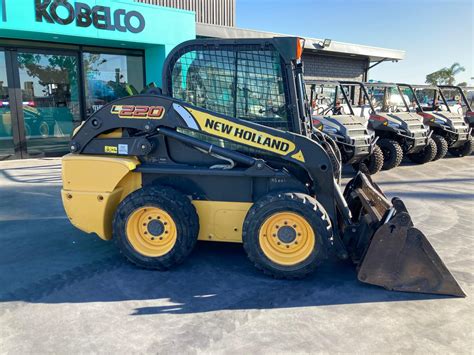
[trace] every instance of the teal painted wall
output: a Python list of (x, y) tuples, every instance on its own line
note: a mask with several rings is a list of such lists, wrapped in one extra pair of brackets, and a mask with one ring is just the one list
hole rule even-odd
[[(72, 12), (62, 5), (57, 7), (57, 12), (52, 9), (56, 0), (36, 0), (36, 2), (45, 7), (41, 22), (36, 19), (35, 0), (6, 0), (0, 0), (0, 37), (18, 39), (100, 46), (109, 47), (143, 49), (145, 53), (147, 82), (154, 81), (161, 85), (161, 72), (164, 59), (171, 49), (181, 42), (195, 38), (195, 16), (194, 12), (136, 3), (132, 0), (82, 0), (77, 2), (85, 4), (91, 9), (95, 6), (104, 6), (110, 8), (110, 20), (98, 19), (108, 11), (100, 10), (97, 17), (99, 25), (107, 26), (112, 29), (117, 25), (123, 30), (125, 23), (125, 14), (135, 11), (142, 15), (145, 25), (141, 33), (134, 33), (128, 30), (122, 32), (117, 30), (97, 29), (92, 22), (89, 27), (80, 27), (76, 17), (68, 24), (50, 23), (46, 22), (46, 17), (51, 18), (54, 13), (60, 18), (68, 20), (69, 14), (77, 15), (75, 1), (67, 1)], [(132, 27), (137, 28), (140, 22), (137, 16), (130, 16), (130, 23)], [(118, 12), (118, 23), (114, 15), (117, 10), (124, 10), (124, 12)], [(87, 15), (85, 20), (94, 18)]]

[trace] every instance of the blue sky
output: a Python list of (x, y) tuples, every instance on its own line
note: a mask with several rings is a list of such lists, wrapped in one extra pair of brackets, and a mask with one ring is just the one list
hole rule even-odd
[(473, 0), (361, 0), (357, 1), (327, 0), (237, 0), (237, 27), (319, 38), (328, 38), (337, 41), (406, 50), (406, 59), (397, 63), (386, 62), (371, 70), (369, 79), (417, 83), (424, 83), (426, 74), (458, 62), (467, 69), (456, 77), (458, 82), (466, 81), (474, 87), (474, 53), (473, 46), (474, 36), (473, 31), (474, 11)]

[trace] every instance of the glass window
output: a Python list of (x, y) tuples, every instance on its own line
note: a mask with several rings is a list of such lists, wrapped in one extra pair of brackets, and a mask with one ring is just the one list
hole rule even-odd
[(411, 103), (409, 95), (402, 91), (403, 95), (403, 99), (397, 86), (391, 87), (368, 87), (367, 91), (376, 112), (390, 113), (395, 112), (406, 111), (407, 107), (405, 105), (405, 101), (408, 105)]
[(259, 49), (242, 51), (224, 50), (208, 50), (204, 49), (186, 52), (179, 57), (174, 64), (171, 74), (171, 92), (174, 97), (206, 109), (233, 117), (240, 118), (268, 126), (288, 131), (289, 127), (283, 76), (279, 54), (275, 51)]
[(316, 84), (314, 96), (315, 94), (314, 100), (313, 115), (343, 115), (350, 114), (349, 104), (346, 100), (343, 94), (342, 89), (344, 89), (347, 96), (350, 97), (350, 89), (346, 86), (342, 88), (338, 86), (330, 84), (322, 84), (317, 86)]
[(11, 114), (9, 97), (8, 88), (8, 83), (6, 74), (5, 53), (2, 51), (0, 51), (0, 160), (4, 159), (4, 158), (14, 154), (14, 146), (12, 134), (12, 118)]
[(78, 60), (76, 55), (24, 53), (18, 52), (18, 58), (20, 85), (22, 92), (22, 103), (24, 118), (24, 125), (28, 154), (46, 156), (68, 151), (67, 146), (73, 127), (74, 121), (80, 121)]
[(138, 94), (144, 87), (144, 76), (143, 57), (112, 54), (84, 53), (83, 58), (84, 65), (85, 85), (86, 112), (87, 116), (92, 114), (108, 103), (119, 98), (131, 95)]
[(448, 110), (443, 104), (442, 98), (439, 96), (437, 90), (430, 88), (415, 88), (415, 94), (419, 101), (421, 106), (424, 111), (431, 111)]

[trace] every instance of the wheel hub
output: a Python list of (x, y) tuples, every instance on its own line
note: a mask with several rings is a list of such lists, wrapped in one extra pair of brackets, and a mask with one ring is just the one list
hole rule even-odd
[(294, 242), (297, 236), (297, 232), (296, 231), (293, 227), (287, 226), (283, 226), (278, 230), (277, 235), (278, 238), (281, 242), (289, 244)]
[(153, 220), (149, 222), (147, 226), (148, 233), (154, 236), (159, 236), (163, 234), (165, 230), (165, 228), (162, 222), (158, 220)]

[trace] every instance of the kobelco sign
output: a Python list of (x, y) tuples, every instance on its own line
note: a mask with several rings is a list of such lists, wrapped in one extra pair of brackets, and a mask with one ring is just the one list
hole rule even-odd
[(124, 32), (139, 33), (143, 31), (145, 27), (145, 18), (137, 11), (127, 11), (123, 9), (117, 9), (113, 11), (110, 7), (97, 5), (92, 7), (87, 4), (79, 2), (71, 3), (66, 0), (35, 0), (36, 21), (40, 22), (55, 23), (61, 25), (69, 25), (75, 23), (76, 26), (86, 28), (92, 26), (98, 29), (103, 30)]

